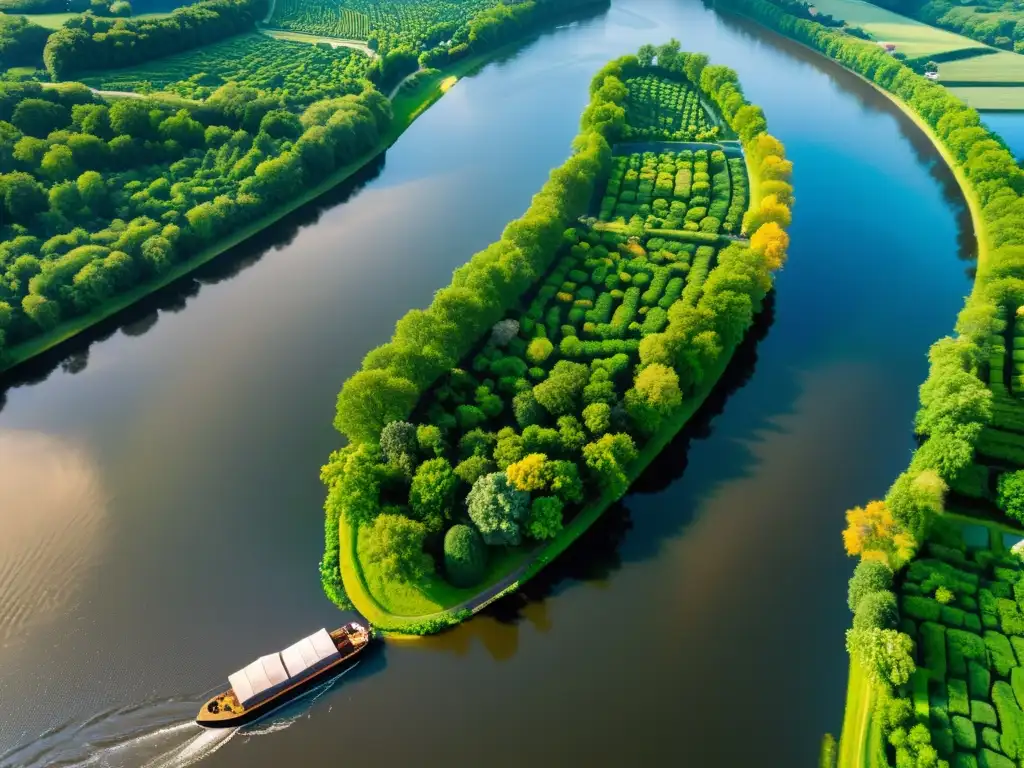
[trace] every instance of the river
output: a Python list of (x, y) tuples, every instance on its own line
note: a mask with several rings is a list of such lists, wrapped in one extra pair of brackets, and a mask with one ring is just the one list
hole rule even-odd
[[(822, 733), (840, 728), (845, 688), (845, 582), (852, 568), (839, 539), (844, 509), (880, 495), (909, 459), (917, 389), (926, 374), (926, 347), (950, 328), (969, 284), (972, 235), (956, 188), (931, 147), (884, 97), (838, 67), (747, 22), (722, 17), (693, 0), (615, 0), (608, 13), (549, 32), (456, 86), (409, 130), (355, 188), (337, 193), (53, 358), (11, 376), (0, 420), (0, 765), (88, 765), (320, 766), (356, 759), (367, 765), (814, 765)], [(797, 201), (789, 261), (771, 305), (727, 375), (728, 387), (593, 530), (534, 584), (453, 632), (417, 642), (389, 642), (335, 685), (248, 733), (202, 733), (189, 722), (204, 697), (240, 666), (321, 626), (345, 621), (320, 592), (317, 567), (323, 541), (319, 466), (339, 440), (330, 427), (337, 388), (408, 307), (425, 305), (454, 269), (500, 233), (568, 152), (591, 76), (608, 58), (672, 36), (734, 68), (794, 160)]]

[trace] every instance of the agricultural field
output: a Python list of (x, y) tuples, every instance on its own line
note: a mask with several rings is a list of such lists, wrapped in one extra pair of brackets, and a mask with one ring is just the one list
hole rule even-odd
[(850, 25), (859, 26), (880, 42), (894, 43), (897, 51), (905, 54), (909, 58), (933, 55), (968, 48), (984, 47), (972, 39), (928, 25), (860, 0), (815, 0), (811, 3), (818, 11), (846, 21)]
[(977, 110), (998, 111), (1016, 111), (1024, 109), (1024, 87), (1015, 86), (993, 87), (954, 87), (949, 87), (949, 91), (962, 100), (969, 106)]
[(909, 740), (915, 740), (914, 728), (924, 726), (931, 730), (931, 744), (953, 768), (1015, 768), (1024, 758), (1024, 570), (1019, 556), (1006, 548), (1008, 544), (1020, 538), (993, 528), (939, 518), (922, 553), (898, 576), (894, 589), (899, 597), (902, 630), (915, 639), (914, 658), (917, 668), (903, 694), (909, 698), (905, 711), (914, 713), (908, 721), (893, 730), (889, 741), (897, 750)]
[(204, 100), (224, 84), (231, 83), (255, 89), (262, 95), (281, 98), (288, 105), (303, 105), (324, 98), (358, 92), (362, 87), (360, 81), (371, 61), (364, 53), (348, 48), (329, 48), (276, 39), (260, 34), (252, 34), (238, 37), (127, 69), (109, 71), (82, 79), (86, 84), (97, 89), (146, 93), (164, 91), (190, 100)]
[(625, 138), (632, 141), (653, 140), (684, 141), (700, 141), (716, 137), (720, 131), (702, 105), (696, 90), (682, 83), (649, 75), (645, 75), (627, 80), (628, 95), (626, 105), (628, 123)]
[(376, 39), (381, 50), (386, 51), (401, 45), (408, 45), (414, 49), (430, 47), (451, 38), (456, 28), (464, 25), (474, 13), (495, 4), (497, 0), (395, 0), (379, 2), (372, 0), (344, 0), (340, 3), (320, 0), (278, 0), (269, 26), (326, 36), (364, 40)]
[(646, 230), (676, 230), (713, 235), (718, 233), (737, 234), (748, 202), (746, 171), (742, 156), (728, 158), (722, 149), (687, 149), (678, 151), (635, 153), (615, 158), (607, 187), (600, 203), (599, 221), (635, 225), (640, 220)]
[(1024, 83), (1024, 54), (1001, 51), (994, 54), (975, 57), (942, 63), (939, 69), (942, 83), (951, 82)]

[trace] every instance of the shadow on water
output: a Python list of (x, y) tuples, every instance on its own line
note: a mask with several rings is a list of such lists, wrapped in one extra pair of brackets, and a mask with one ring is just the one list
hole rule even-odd
[(954, 209), (957, 228), (958, 258), (972, 263), (965, 270), (968, 278), (973, 282), (977, 255), (977, 242), (969, 207), (955, 176), (929, 138), (911, 118), (873, 85), (860, 76), (848, 70), (833, 60), (750, 19), (716, 8), (713, 1), (704, 0), (704, 5), (715, 10), (723, 26), (741, 36), (752, 45), (758, 44), (815, 68), (826, 75), (838, 90), (853, 97), (862, 108), (874, 112), (885, 112), (893, 117), (902, 136), (907, 140), (920, 164), (924, 166), (941, 191), (943, 200)]
[(190, 299), (198, 295), (203, 286), (214, 285), (235, 277), (273, 251), (285, 248), (293, 242), (301, 230), (316, 224), (324, 213), (348, 201), (383, 172), (387, 152), (383, 152), (344, 182), (289, 214), (252, 237), (177, 280), (46, 352), (0, 375), (0, 411), (6, 402), (6, 392), (16, 387), (41, 383), (57, 370), (73, 374), (83, 371), (88, 363), (89, 351), (93, 344), (109, 339), (120, 331), (131, 337), (142, 336), (157, 325), (160, 313), (177, 313), (184, 309)]
[[(464, 655), (469, 652), (474, 638), (479, 639), (493, 659), (500, 661), (512, 658), (518, 649), (518, 625), (525, 620), (542, 633), (550, 628), (547, 612), (547, 599), (559, 595), (581, 581), (600, 588), (624, 565), (622, 545), (633, 526), (628, 500), (633, 496), (661, 493), (682, 477), (686, 469), (691, 445), (712, 436), (714, 419), (722, 413), (730, 397), (750, 381), (757, 365), (759, 344), (766, 338), (775, 318), (775, 294), (772, 290), (749, 332), (734, 354), (718, 385), (694, 416), (635, 482), (625, 500), (613, 504), (575, 543), (518, 590), (485, 608), (477, 618), (448, 632), (418, 641), (426, 648)], [(696, 507), (695, 499), (684, 509), (667, 510), (658, 519), (663, 522), (654, 535), (645, 535), (640, 550), (632, 547), (628, 558), (631, 563), (653, 557), (664, 539), (677, 534), (692, 522)], [(743, 445), (733, 442), (730, 447), (736, 455), (721, 463), (722, 471), (712, 479), (717, 483), (732, 477), (744, 475), (754, 459)]]

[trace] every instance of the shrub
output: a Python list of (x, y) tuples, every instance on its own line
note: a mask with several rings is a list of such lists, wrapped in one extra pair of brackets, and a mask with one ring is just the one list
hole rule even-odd
[(998, 714), (999, 722), (1002, 730), (1000, 742), (1003, 751), (1009, 758), (1018, 759), (1024, 756), (1024, 715), (1017, 703), (1010, 685), (1001, 680), (994, 682), (992, 690), (992, 701)]
[(941, 620), (943, 624), (953, 627), (963, 627), (966, 614), (959, 609), (948, 606), (943, 606), (941, 610)]
[(463, 524), (458, 524), (449, 529), (445, 536), (443, 548), (444, 552), (445, 571), (448, 581), (455, 586), (468, 587), (478, 583), (484, 574), (487, 557), (486, 548), (480, 535), (474, 528)]
[(942, 606), (934, 600), (929, 598), (909, 596), (904, 596), (902, 602), (902, 609), (904, 614), (912, 618), (922, 621), (937, 621), (940, 616)]
[(1008, 639), (1000, 633), (992, 631), (984, 631), (984, 641), (990, 657), (991, 665), (1000, 677), (1007, 677), (1011, 668), (1016, 664)]
[(436, 458), (424, 462), (419, 466), (412, 480), (409, 495), (409, 501), (413, 517), (425, 524), (429, 532), (440, 532), (446, 519), (450, 516), (450, 512), (458, 479), (447, 460), (443, 458)]
[(989, 671), (986, 667), (972, 659), (968, 664), (968, 681), (970, 694), (972, 698), (984, 700), (988, 698), (991, 682), (991, 675)]
[(962, 716), (956, 715), (951, 718), (951, 729), (957, 746), (974, 751), (977, 745), (977, 736), (974, 724), (968, 719)]
[(951, 714), (969, 715), (970, 709), (966, 682), (956, 678), (948, 680), (947, 684), (948, 704), (948, 709)]
[(991, 727), (983, 727), (981, 730), (981, 742), (984, 747), (998, 752), (1001, 750), (1000, 739), (1000, 735), (996, 727), (996, 715), (994, 710), (991, 705), (987, 705), (988, 710), (991, 714)]
[(992, 706), (988, 701), (976, 700), (972, 700), (970, 715), (971, 720), (977, 723), (994, 727), (998, 724), (996, 713)]
[(365, 535), (365, 544), (361, 541), (360, 551), (363, 564), (376, 566), (379, 573), (386, 581), (416, 582), (433, 571), (433, 560), (422, 551), (428, 528), (421, 523), (398, 514), (381, 513), (377, 516)]
[(473, 455), (458, 464), (454, 469), (455, 474), (464, 482), (471, 486), (481, 477), (487, 474), (493, 473), (497, 468), (494, 462), (483, 455)]
[(1016, 768), (1015, 763), (1004, 756), (987, 749), (982, 749), (979, 755), (978, 764), (979, 768)]
[(974, 755), (960, 752), (958, 752), (955, 756), (950, 768), (978, 768), (978, 764)]

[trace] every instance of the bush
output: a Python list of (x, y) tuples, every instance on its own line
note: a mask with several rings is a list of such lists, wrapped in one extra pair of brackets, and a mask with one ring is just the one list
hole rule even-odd
[(983, 746), (997, 752), (1001, 750), (1000, 739), (1000, 735), (998, 731), (995, 727), (996, 723), (996, 715), (994, 709), (988, 705), (992, 720), (991, 727), (983, 727), (981, 730), (981, 742)]
[(974, 755), (960, 752), (955, 755), (953, 763), (951, 763), (951, 768), (978, 768), (978, 764)]
[(968, 681), (970, 694), (972, 698), (984, 700), (988, 699), (991, 683), (991, 675), (988, 669), (977, 661), (971, 660), (968, 664)]
[(969, 715), (970, 711), (969, 701), (966, 682), (961, 679), (949, 679), (947, 684), (948, 704), (948, 709), (951, 714)]
[(968, 719), (962, 716), (956, 715), (951, 718), (951, 725), (953, 736), (957, 746), (973, 751), (977, 745), (977, 736), (974, 724)]
[(962, 610), (944, 605), (941, 610), (941, 621), (945, 625), (958, 628), (964, 626), (965, 617), (966, 615)]
[(1011, 668), (1016, 664), (1008, 639), (1000, 633), (987, 630), (984, 634), (984, 641), (990, 655), (991, 665), (1000, 677), (1008, 677)]
[(992, 700), (997, 712), (1002, 732), (1000, 742), (1003, 752), (1012, 759), (1018, 759), (1024, 756), (1024, 715), (1017, 703), (1010, 685), (1001, 680), (994, 682), (992, 690)]
[(972, 700), (970, 707), (970, 719), (976, 723), (996, 727), (998, 723), (996, 713), (992, 706), (988, 701)]
[(941, 613), (941, 605), (936, 601), (930, 598), (910, 596), (904, 596), (902, 602), (902, 609), (904, 614), (917, 620), (924, 621), (937, 621)]
[(997, 488), (997, 504), (1009, 517), (1019, 522), (1024, 522), (1024, 470), (1004, 473), (999, 478)]
[(979, 768), (1016, 768), (1016, 764), (1004, 756), (987, 749), (982, 749), (979, 755), (978, 764)]
[(485, 573), (487, 557), (486, 548), (478, 532), (468, 525), (458, 524), (449, 529), (444, 538), (444, 553), (445, 571), (448, 581), (455, 586), (468, 587), (478, 583)]

